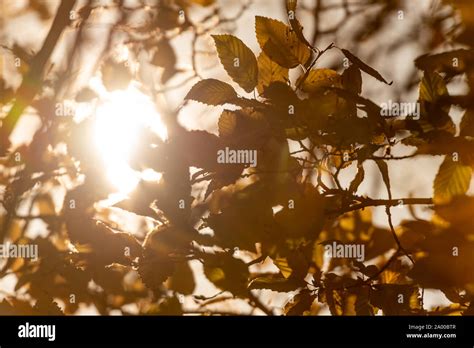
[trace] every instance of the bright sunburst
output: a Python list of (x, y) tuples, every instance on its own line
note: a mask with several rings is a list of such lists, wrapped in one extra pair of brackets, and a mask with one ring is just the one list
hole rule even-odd
[(94, 140), (107, 167), (107, 176), (120, 193), (126, 194), (134, 189), (140, 179), (151, 180), (161, 178), (158, 173), (148, 170), (141, 173), (134, 170), (127, 164), (133, 155), (133, 149), (139, 140), (139, 133), (142, 126), (149, 127), (163, 139), (167, 137), (167, 131), (151, 99), (134, 87), (130, 85), (126, 90), (122, 90), (106, 93), (97, 110), (94, 134)]

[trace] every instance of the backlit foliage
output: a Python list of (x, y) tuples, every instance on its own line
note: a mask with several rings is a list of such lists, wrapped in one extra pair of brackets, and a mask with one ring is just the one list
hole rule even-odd
[[(1, 267), (0, 276), (16, 275), (14, 291), (0, 302), (0, 314), (73, 314), (83, 305), (93, 306), (100, 314), (129, 313), (126, 305), (133, 304), (138, 314), (243, 313), (249, 305), (257, 314), (316, 315), (325, 307), (333, 315), (376, 315), (473, 314), (474, 287), (474, 198), (467, 195), (474, 165), (473, 46), (474, 11), (469, 0), (445, 2), (445, 9), (464, 24), (455, 39), (460, 48), (424, 55), (409, 63), (419, 71), (420, 116), (384, 117), (380, 106), (362, 93), (367, 82), (393, 89), (391, 82), (349, 50), (332, 44), (321, 48), (310, 38), (297, 17), (301, 10), (295, 0), (287, 2), (288, 22), (255, 15), (255, 35), (261, 52), (254, 52), (245, 42), (231, 34), (214, 33), (213, 27), (199, 27), (189, 19), (188, 12), (197, 9), (214, 13), (217, 25), (234, 20), (221, 16), (225, 9), (213, 0), (160, 1), (146, 7), (151, 16), (138, 27), (127, 26), (127, 17), (142, 8), (119, 8), (132, 57), (121, 61), (105, 52), (96, 66), (107, 91), (126, 89), (132, 80), (141, 80), (133, 66), (141, 52), (148, 52), (149, 64), (162, 71), (160, 83), (164, 85), (182, 72), (176, 58), (182, 53), (172, 45), (173, 37), (190, 33), (196, 38), (211, 33), (217, 58), (230, 79), (202, 78), (195, 68), (191, 86), (183, 101), (183, 107), (199, 103), (223, 109), (214, 132), (185, 129), (178, 121), (179, 110), (162, 113), (169, 134), (166, 140), (144, 128), (130, 164), (136, 170), (152, 169), (162, 175), (161, 180), (141, 181), (128, 198), (106, 208), (99, 204), (115, 191), (105, 175), (104, 164), (90, 140), (92, 118), (76, 122), (71, 118), (54, 116), (59, 94), (65, 83), (60, 75), (48, 75), (46, 63), (62, 30), (68, 27), (80, 31), (96, 9), (91, 1), (78, 10), (77, 18), (55, 20), (52, 27), (60, 32), (38, 52), (26, 59), (27, 66), (21, 86), (14, 91), (5, 83), (1, 84), (2, 120), (2, 207), (0, 240), (20, 244), (38, 244), (39, 260), (8, 259)], [(433, 197), (393, 197), (390, 162), (400, 160), (391, 150), (400, 143), (410, 147), (412, 159), (421, 156), (444, 156), (433, 183)], [(42, 122), (29, 144), (14, 148), (7, 139), (28, 105), (36, 110)], [(360, 185), (371, 178), (366, 174), (367, 162), (375, 164), (387, 193), (384, 199), (359, 194)], [(333, 243), (364, 246), (364, 262), (351, 258), (329, 258), (324, 255), (325, 246)], [(424, 205), (433, 212), (431, 220), (414, 217), (395, 227), (391, 218), (398, 206)], [(256, 150), (256, 167), (241, 163), (217, 163), (219, 149)], [(424, 289), (440, 289), (453, 304), (431, 310), (423, 306)], [(113, 210), (140, 218), (142, 234), (132, 233), (112, 218)], [(93, 103), (99, 96), (88, 87), (79, 90), (74, 97), (77, 103)], [(201, 296), (196, 285), (203, 276), (216, 287), (216, 296)], [(388, 227), (375, 226), (371, 208), (384, 206)], [(447, 92), (452, 79), (465, 78), (468, 87), (462, 95)], [(380, 18), (397, 9), (398, 1), (366, 1), (368, 7), (383, 2)], [(359, 36), (369, 38), (383, 25), (374, 19)], [(319, 61), (329, 53), (340, 55), (337, 66), (322, 66)], [(341, 171), (351, 166), (356, 170), (348, 186), (340, 182)], [(47, 226), (47, 233), (30, 237), (27, 231), (41, 222)], [(63, 1), (58, 10), (58, 17), (70, 13), (75, 1)], [(284, 308), (274, 308), (266, 299), (285, 294)], [(450, 113), (454, 107), (466, 110), (458, 128)], [(156, 97), (157, 89), (143, 91)]]

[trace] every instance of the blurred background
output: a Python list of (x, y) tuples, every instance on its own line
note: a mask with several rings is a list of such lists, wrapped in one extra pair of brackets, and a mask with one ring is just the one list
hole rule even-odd
[[(211, 34), (230, 33), (242, 39), (257, 55), (260, 50), (255, 34), (255, 16), (264, 16), (287, 22), (287, 2), (278, 0), (167, 0), (169, 12), (156, 11), (159, 2), (150, 0), (77, 0), (73, 8), (64, 13), (72, 23), (65, 27), (45, 67), (44, 87), (37, 99), (26, 107), (9, 138), (13, 148), (22, 155), (45, 164), (52, 160), (31, 151), (31, 144), (44, 125), (48, 112), (61, 117), (65, 127), (71, 122), (91, 124), (81, 141), (88, 144), (85, 156), (96, 159), (88, 170), (102, 172), (105, 178), (97, 187), (110, 186), (110, 195), (98, 202), (97, 214), (142, 239), (154, 223), (112, 208), (137, 191), (138, 182), (160, 180), (160, 173), (151, 169), (135, 170), (128, 164), (140, 146), (143, 127), (150, 127), (160, 139), (167, 139), (170, 119), (175, 114), (180, 125), (189, 130), (204, 130), (217, 134), (218, 119), (224, 107), (211, 107), (193, 102), (183, 103), (184, 98), (194, 84), (203, 78), (214, 78), (232, 83), (218, 59)], [(444, 0), (299, 0), (297, 13), (306, 37), (314, 47), (322, 49), (333, 43), (338, 47), (348, 49), (382, 74), (392, 85), (383, 84), (374, 79), (364, 77), (362, 95), (380, 105), (390, 100), (396, 102), (417, 102), (422, 73), (415, 68), (414, 60), (422, 54), (437, 53), (463, 46), (453, 40), (461, 30), (461, 16)], [(30, 68), (31, 58), (41, 50), (60, 5), (60, 0), (0, 0), (0, 100), (1, 114), (6, 115), (12, 106), (8, 96), (22, 86), (23, 78)], [(419, 156), (415, 158), (389, 162), (393, 198), (433, 197), (433, 182), (442, 158), (438, 156)], [(45, 182), (40, 191), (41, 207), (32, 203), (33, 195), (18, 206), (17, 213), (25, 215), (56, 213), (60, 211), (69, 189), (82, 180), (81, 175), (74, 175), (65, 155), (60, 160), (70, 175), (58, 177), (55, 182)], [(360, 186), (358, 194), (376, 198), (387, 198), (384, 184), (375, 163), (365, 162), (366, 178)], [(14, 222), (28, 237), (47, 236), (51, 227), (41, 219)], [(431, 217), (431, 211), (419, 205), (411, 213), (407, 206), (393, 208), (393, 221), (395, 225), (406, 219)], [(316, 67), (325, 67), (340, 71), (344, 56), (337, 50), (331, 50), (319, 60)], [(229, 305), (222, 301), (216, 308), (224, 311), (237, 308), (237, 314), (262, 314), (243, 301), (231, 300)], [(16, 275), (3, 273), (0, 285), (0, 298), (19, 291)], [(426, 290), (424, 308), (451, 303), (438, 291)], [(264, 302), (276, 308), (283, 307), (288, 300), (288, 294), (277, 295), (263, 292)], [(211, 297), (218, 290), (201, 276), (193, 293)], [(372, 210), (374, 225), (388, 228), (385, 207), (377, 207)], [(467, 83), (457, 76), (448, 86), (450, 94), (467, 93)], [(341, 171), (341, 184), (348, 186), (357, 168), (350, 166)], [(393, 155), (409, 155), (413, 150), (401, 144), (394, 148)], [(78, 307), (76, 313), (100, 313), (94, 305)], [(458, 127), (462, 114), (462, 109), (454, 109), (450, 114)], [(200, 271), (199, 261), (192, 261), (192, 268), (197, 278)], [(59, 140), (57, 148), (49, 149), (57, 154), (66, 153)], [(186, 298), (190, 313), (197, 308), (193, 300)], [(137, 306), (133, 303), (124, 308), (131, 313), (138, 312)], [(205, 188), (195, 187), (196, 196), (203, 196)], [(4, 184), (10, 167), (3, 163)], [(328, 310), (322, 305), (318, 314), (327, 314)], [(293, 71), (290, 79), (295, 80), (300, 71)], [(272, 270), (273, 265), (262, 265), (261, 269)]]

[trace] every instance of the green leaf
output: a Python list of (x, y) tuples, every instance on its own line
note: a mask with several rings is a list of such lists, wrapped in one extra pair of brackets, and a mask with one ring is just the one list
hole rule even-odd
[(257, 87), (259, 94), (263, 94), (265, 88), (269, 86), (272, 82), (279, 81), (285, 83), (289, 80), (289, 70), (283, 67), (276, 63), (267, 56), (265, 52), (261, 52), (258, 58), (258, 83)]
[(434, 182), (434, 200), (438, 203), (450, 201), (452, 197), (465, 194), (469, 188), (469, 186), (472, 174), (472, 167), (464, 165), (460, 162), (453, 161), (450, 157), (446, 157), (439, 169)]
[(230, 35), (212, 35), (215, 42), (219, 58), (225, 69), (231, 78), (241, 87), (247, 92), (251, 92), (256, 87), (258, 78), (258, 70), (257, 61), (252, 51), (237, 37)]
[(296, 33), (291, 28), (280, 21), (264, 17), (258, 16), (256, 18), (256, 33), (258, 42), (263, 51), (267, 54), (269, 58), (283, 67), (290, 69), (300, 65), (305, 65), (311, 56), (311, 51), (298, 37)]
[(390, 85), (394, 82), (387, 82), (378, 71), (363, 62), (349, 51), (345, 49), (341, 49), (341, 50), (346, 57), (355, 65), (361, 70), (365, 72), (380, 81), (385, 83), (389, 85)]
[(237, 94), (233, 88), (233, 87), (226, 83), (215, 79), (207, 79), (199, 82), (194, 85), (186, 96), (184, 100), (192, 100), (200, 102), (205, 104), (212, 105), (216, 106), (235, 102), (238, 98)]

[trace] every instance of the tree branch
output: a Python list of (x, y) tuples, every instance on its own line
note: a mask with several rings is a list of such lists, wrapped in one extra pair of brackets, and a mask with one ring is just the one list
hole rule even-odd
[(327, 211), (325, 212), (328, 214), (341, 214), (349, 212), (354, 211), (368, 207), (379, 206), (386, 206), (391, 207), (401, 205), (432, 205), (433, 203), (432, 198), (412, 198), (386, 199), (377, 199), (365, 198), (362, 202), (345, 208)]
[(42, 86), (42, 79), (46, 65), (63, 31), (70, 24), (70, 12), (75, 4), (75, 0), (63, 0), (60, 5), (57, 12), (52, 25), (40, 51), (33, 57), (30, 63), (30, 69), (23, 78), (23, 80), (16, 94), (16, 100), (9, 112), (3, 121), (0, 130), (0, 156), (5, 154), (10, 146), (9, 137), (23, 112), (30, 104), (36, 95), (40, 90)]

